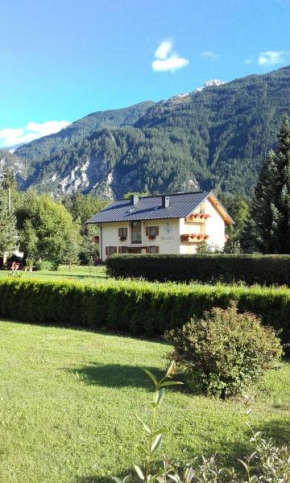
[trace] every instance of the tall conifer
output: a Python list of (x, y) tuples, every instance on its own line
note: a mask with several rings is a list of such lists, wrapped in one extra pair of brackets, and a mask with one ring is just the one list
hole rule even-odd
[(4, 190), (0, 188), (0, 256), (3, 256), (4, 252), (9, 252), (14, 249), (15, 249), (17, 245), (18, 235), (16, 227), (16, 218), (12, 207), (10, 202), (8, 190)]
[(255, 192), (255, 197), (252, 208), (252, 216), (255, 240), (256, 247), (264, 253), (290, 253), (290, 129), (287, 116), (284, 116), (278, 137), (278, 146), (275, 152), (271, 151), (268, 155), (262, 168)]

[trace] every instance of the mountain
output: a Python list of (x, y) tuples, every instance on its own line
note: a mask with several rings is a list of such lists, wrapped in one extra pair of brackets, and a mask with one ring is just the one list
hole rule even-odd
[(99, 195), (118, 197), (129, 191), (168, 192), (188, 190), (197, 185), (205, 189), (213, 188), (236, 193), (252, 195), (262, 161), (267, 153), (275, 144), (278, 130), (284, 113), (290, 114), (290, 66), (264, 75), (252, 75), (226, 83), (214, 82), (207, 83), (203, 88), (156, 103), (142, 103), (127, 109), (92, 114), (56, 134), (40, 139), (17, 149), (15, 155), (29, 164), (27, 178), (23, 183), (24, 188), (34, 185), (39, 191), (73, 192), (79, 189), (85, 192), (93, 191)]
[(12, 153), (8, 150), (4, 149), (0, 149), (0, 180), (1, 178), (2, 180), (5, 169), (7, 169), (12, 170), (17, 180), (19, 179), (22, 180), (22, 178), (25, 172), (26, 168), (26, 161), (22, 159), (19, 158)]
[(52, 155), (72, 144), (83, 140), (99, 129), (112, 126), (131, 126), (155, 103), (151, 101), (146, 101), (126, 108), (113, 110), (95, 112), (71, 124), (57, 133), (43, 137), (22, 146), (15, 150), (16, 155), (31, 162), (40, 162), (47, 159)]

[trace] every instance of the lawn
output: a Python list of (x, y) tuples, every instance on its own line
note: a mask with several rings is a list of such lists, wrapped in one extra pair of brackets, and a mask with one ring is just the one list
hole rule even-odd
[(36, 278), (42, 280), (60, 281), (65, 280), (76, 280), (86, 282), (97, 282), (103, 280), (107, 278), (106, 270), (106, 266), (87, 267), (89, 266), (72, 266), (71, 269), (67, 266), (62, 265), (55, 271), (50, 271), (46, 270), (29, 272), (21, 271), (13, 272), (10, 270), (0, 270), (0, 277), (15, 277), (24, 279), (27, 278)]
[[(165, 357), (170, 347), (163, 343), (93, 332), (39, 326), (3, 321), (0, 325), (1, 350), (0, 355), (1, 380), (0, 419), (1, 428), (0, 449), (0, 481), (28, 483), (93, 482), (109, 482), (111, 475), (127, 474), (134, 462), (140, 462), (137, 445), (144, 437), (135, 413), (148, 420), (149, 416), (150, 386), (141, 368), (148, 368), (160, 377), (166, 364)], [(160, 424), (172, 430), (166, 439), (161, 452), (183, 463), (196, 455), (217, 453), (230, 463), (249, 450), (249, 432), (243, 404), (238, 401), (221, 401), (188, 394), (183, 386), (168, 390), (160, 414)], [(281, 363), (279, 367), (269, 373), (255, 391), (256, 395), (250, 420), (253, 427), (274, 438), (277, 443), (290, 442), (290, 363)]]

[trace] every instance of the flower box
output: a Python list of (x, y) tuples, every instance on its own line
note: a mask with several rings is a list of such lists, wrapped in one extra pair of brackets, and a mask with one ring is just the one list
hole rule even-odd
[(154, 235), (150, 235), (147, 237), (151, 240), (153, 240), (157, 237)]
[(124, 241), (128, 238), (125, 236), (121, 236), (119, 237), (120, 241)]
[(181, 240), (184, 241), (188, 241), (189, 237), (189, 235), (188, 234), (185, 234), (181, 235)]

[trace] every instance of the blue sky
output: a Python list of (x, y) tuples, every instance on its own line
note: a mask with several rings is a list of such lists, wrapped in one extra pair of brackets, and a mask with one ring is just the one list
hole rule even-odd
[(162, 100), (176, 94), (191, 91), (200, 86), (207, 80), (216, 78), (227, 81), (253, 73), (263, 73), (290, 64), (290, 0), (49, 0), (12, 0), (0, 3), (1, 26), (0, 30), (1, 60), (0, 89), (1, 102), (0, 117), (0, 145), (10, 145), (12, 141), (27, 140), (53, 131), (94, 111), (123, 107), (145, 100)]

